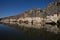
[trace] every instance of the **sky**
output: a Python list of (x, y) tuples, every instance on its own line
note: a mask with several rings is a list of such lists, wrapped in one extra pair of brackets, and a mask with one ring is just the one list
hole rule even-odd
[(16, 15), (21, 13), (27, 10), (35, 8), (39, 8), (44, 9), (48, 4), (49, 3), (53, 1), (54, 0), (0, 0), (0, 18), (5, 17)]

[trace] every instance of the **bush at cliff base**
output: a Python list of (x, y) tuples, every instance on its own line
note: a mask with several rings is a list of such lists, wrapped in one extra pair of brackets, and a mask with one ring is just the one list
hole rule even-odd
[(57, 27), (59, 27), (60, 29), (60, 19), (58, 20), (57, 21)]

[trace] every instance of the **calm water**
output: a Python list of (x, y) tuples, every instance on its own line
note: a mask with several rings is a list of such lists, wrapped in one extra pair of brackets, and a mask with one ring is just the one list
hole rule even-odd
[[(58, 30), (53, 29), (56, 31), (51, 31), (51, 29), (47, 30), (46, 26), (45, 28), (42, 28), (38, 29), (37, 27), (37, 29), (30, 27), (25, 27), (24, 25), (22, 26), (15, 23), (6, 23), (4, 24), (0, 24), (0, 39), (4, 39), (5, 40), (5, 39), (12, 40), (60, 40), (60, 34), (56, 32), (60, 31)], [(52, 27), (51, 25), (50, 29), (51, 27), (54, 28), (54, 26)]]

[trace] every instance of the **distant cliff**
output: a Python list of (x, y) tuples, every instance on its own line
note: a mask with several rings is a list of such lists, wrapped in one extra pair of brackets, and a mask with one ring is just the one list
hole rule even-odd
[(44, 16), (44, 11), (38, 8), (33, 8), (35, 9), (28, 10), (24, 12), (14, 16), (11, 16), (3, 18), (4, 19), (8, 18), (9, 20), (9, 18), (14, 19), (22, 18), (29, 17), (44, 17), (43, 14)]
[[(60, 15), (60, 2), (53, 2), (49, 3), (47, 7), (45, 9), (41, 10), (40, 8), (36, 8), (29, 10), (26, 11), (17, 15), (13, 16), (6, 17), (2, 18), (3, 20), (8, 19), (13, 19), (11, 20), (15, 19), (18, 20), (16, 19), (22, 18), (31, 17), (31, 18), (35, 17), (46, 18), (48, 16), (53, 15), (55, 14)], [(53, 17), (54, 16), (52, 16), (52, 17)], [(50, 18), (51, 18), (51, 17), (50, 16)], [(48, 17), (48, 19), (49, 19), (49, 18)]]

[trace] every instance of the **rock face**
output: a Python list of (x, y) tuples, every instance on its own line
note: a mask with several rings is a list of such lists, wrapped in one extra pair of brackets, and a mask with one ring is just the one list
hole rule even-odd
[(45, 9), (46, 14), (47, 12), (47, 15), (52, 15), (56, 14), (57, 8), (57, 2), (51, 2), (51, 4), (50, 2), (46, 8)]
[(57, 22), (58, 19), (60, 19), (60, 2), (52, 2), (50, 3), (49, 3), (47, 7), (44, 9), (46, 13), (47, 17), (46, 15), (46, 21), (49, 22), (53, 22), (51, 21)]
[(28, 10), (24, 12), (19, 15), (16, 16), (19, 17), (17, 16), (22, 17), (24, 18), (27, 17), (43, 17), (44, 12), (42, 12), (44, 11), (38, 8), (33, 8), (35, 9)]
[(19, 20), (26, 21), (27, 20), (31, 22), (32, 20), (35, 21), (39, 21), (37, 22), (41, 21), (44, 16), (42, 15), (44, 15), (44, 11), (38, 8), (33, 8), (35, 9), (28, 10), (18, 15), (14, 16), (7, 17), (3, 18), (2, 22), (3, 20), (4, 22), (11, 21), (18, 21), (19, 23)]
[(47, 7), (44, 9), (48, 16), (49, 15), (53, 15), (58, 13), (59, 15), (60, 13), (60, 2), (52, 2), (50, 3), (49, 3)]
[[(36, 8), (29, 10), (28, 10), (18, 15), (14, 16), (7, 17), (3, 18), (3, 21), (19, 21), (20, 19), (24, 20), (28, 20), (28, 19), (32, 20), (35, 19), (33, 20), (38, 20), (43, 21), (40, 19), (44, 19), (44, 20), (49, 22), (49, 20), (52, 21), (56, 22), (59, 18), (60, 20), (60, 2), (53, 2), (49, 3), (47, 7), (43, 10), (39, 9), (40, 8)], [(36, 18), (37, 18), (38, 19), (36, 19)]]

